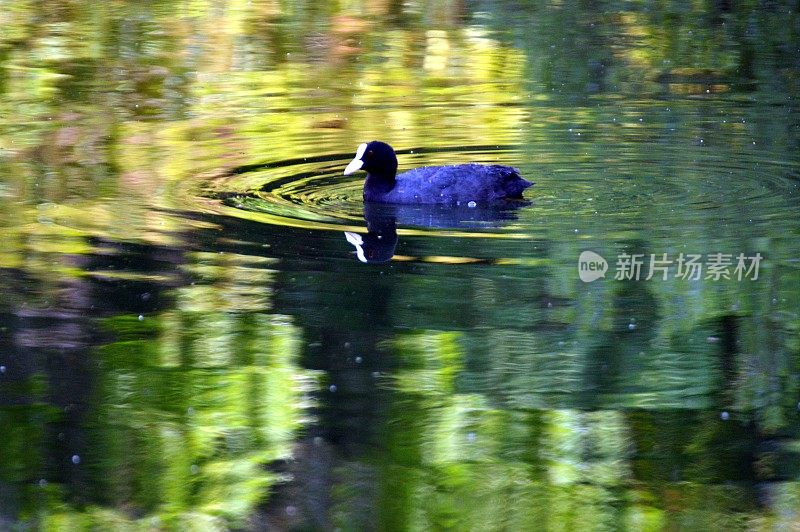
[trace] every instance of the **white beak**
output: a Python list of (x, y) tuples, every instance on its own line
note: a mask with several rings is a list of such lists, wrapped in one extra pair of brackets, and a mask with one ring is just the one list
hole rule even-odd
[(356, 254), (359, 260), (363, 263), (367, 262), (362, 245), (363, 245), (363, 239), (361, 235), (357, 233), (351, 232), (344, 232), (347, 241), (356, 248)]
[(367, 147), (367, 143), (363, 143), (358, 146), (356, 154), (353, 160), (348, 164), (343, 173), (343, 175), (349, 175), (361, 169), (364, 163), (362, 158)]
[(343, 173), (343, 175), (349, 175), (361, 169), (363, 165), (363, 161), (357, 158), (355, 158), (348, 164)]

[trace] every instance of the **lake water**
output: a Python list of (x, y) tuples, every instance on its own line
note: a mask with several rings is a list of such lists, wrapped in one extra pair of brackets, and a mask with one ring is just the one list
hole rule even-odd
[[(796, 2), (603, 3), (595, 7), (557, 2), (380, 1), (331, 3), (228, 0), (217, 2), (54, 3), (0, 2), (0, 528), (15, 530), (711, 530), (789, 530), (800, 524), (800, 18)], [(374, 138), (396, 147), (401, 169), (471, 161), (512, 165), (536, 185), (525, 192), (528, 202), (508, 206), (402, 207), (363, 205), (363, 174), (341, 175), (359, 144)]]

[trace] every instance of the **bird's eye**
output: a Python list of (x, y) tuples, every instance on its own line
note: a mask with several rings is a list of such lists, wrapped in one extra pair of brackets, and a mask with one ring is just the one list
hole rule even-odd
[(368, 150), (366, 155), (368, 156), (366, 157), (371, 157), (373, 154), (373, 150)]

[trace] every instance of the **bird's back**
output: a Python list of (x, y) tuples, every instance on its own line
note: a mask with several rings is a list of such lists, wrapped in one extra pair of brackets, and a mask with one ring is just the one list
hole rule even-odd
[(533, 184), (520, 177), (519, 173), (515, 168), (499, 165), (485, 165), (471, 163), (458, 165), (422, 167), (397, 175), (395, 187), (385, 195), (384, 201), (395, 203), (435, 203), (448, 204), (489, 203), (507, 199), (521, 198), (524, 190)]

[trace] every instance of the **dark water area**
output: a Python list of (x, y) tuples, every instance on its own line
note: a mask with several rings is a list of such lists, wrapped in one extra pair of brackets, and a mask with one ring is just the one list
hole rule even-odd
[[(791, 530), (800, 526), (800, 8), (796, 2), (519, 2), (437, 1), (337, 3), (230, 0), (219, 2), (0, 2), (0, 530)], [(379, 206), (362, 202), (363, 174), (341, 175), (360, 142), (384, 139), (397, 149), (400, 168), (469, 162), (512, 165), (534, 184), (523, 202), (499, 206)]]

